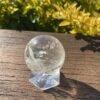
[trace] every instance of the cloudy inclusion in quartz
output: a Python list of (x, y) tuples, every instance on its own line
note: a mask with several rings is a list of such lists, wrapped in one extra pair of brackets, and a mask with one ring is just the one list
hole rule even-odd
[(56, 86), (59, 85), (60, 77), (60, 70), (64, 62), (65, 58), (65, 52), (63, 47), (59, 40), (52, 36), (48, 35), (41, 35), (37, 36), (32, 39), (31, 40), (27, 45), (25, 51), (25, 60), (27, 65), (32, 72), (32, 77), (28, 80), (37, 87), (41, 89), (41, 90), (45, 90)]

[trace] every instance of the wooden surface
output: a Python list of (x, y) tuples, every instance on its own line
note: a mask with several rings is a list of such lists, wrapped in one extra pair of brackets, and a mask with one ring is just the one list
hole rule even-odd
[[(83, 53), (80, 49), (80, 48), (86, 45), (88, 43), (83, 40), (76, 40), (74, 37), (70, 35), (58, 34), (35, 32), (26, 32), (22, 31), (22, 32), (6, 30), (0, 30), (0, 100), (100, 100), (100, 52), (94, 52), (89, 50), (85, 50)], [(49, 34), (54, 36), (58, 38), (62, 43), (66, 51), (66, 59), (63, 67), (61, 71), (61, 82), (60, 86), (57, 87), (46, 91), (41, 91), (36, 88), (30, 83), (29, 84), (28, 80), (31, 74), (30, 70), (27, 67), (24, 60), (24, 50), (26, 45), (31, 38), (40, 34)]]

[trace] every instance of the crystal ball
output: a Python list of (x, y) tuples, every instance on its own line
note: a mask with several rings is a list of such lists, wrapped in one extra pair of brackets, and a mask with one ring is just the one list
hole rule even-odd
[[(45, 89), (43, 90), (56, 86), (58, 83), (59, 85), (59, 71), (63, 65), (65, 58), (65, 51), (61, 43), (58, 39), (53, 36), (47, 35), (40, 35), (36, 36), (30, 40), (26, 47), (25, 52), (25, 60), (27, 65), (32, 72), (33, 76), (34, 77), (30, 79), (33, 84), (38, 87), (42, 89), (42, 90)], [(54, 81), (55, 79), (55, 83)], [(53, 83), (50, 83), (51, 82)], [(49, 86), (46, 86), (47, 85)]]

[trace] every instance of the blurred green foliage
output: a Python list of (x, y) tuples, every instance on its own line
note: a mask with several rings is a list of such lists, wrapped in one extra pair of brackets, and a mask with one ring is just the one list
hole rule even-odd
[(92, 36), (100, 36), (100, 0), (0, 0), (0, 28), (24, 30), (44, 31), (57, 32), (67, 32), (73, 34), (80, 34)]

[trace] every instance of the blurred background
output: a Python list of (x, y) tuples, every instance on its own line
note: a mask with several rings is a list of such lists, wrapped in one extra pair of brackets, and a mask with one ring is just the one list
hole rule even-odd
[(100, 0), (0, 0), (0, 28), (3, 29), (23, 30), (39, 31), (56, 32), (64, 33), (77, 34), (81, 34), (87, 36), (100, 36)]

